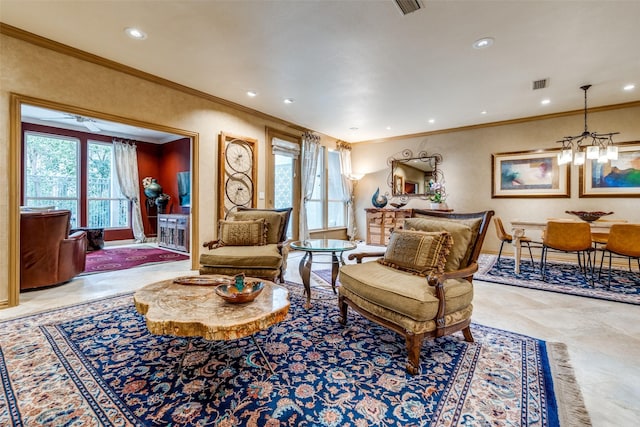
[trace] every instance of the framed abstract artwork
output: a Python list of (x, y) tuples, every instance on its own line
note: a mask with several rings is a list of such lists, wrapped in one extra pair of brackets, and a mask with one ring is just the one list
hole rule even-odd
[(558, 150), (538, 150), (522, 152), (498, 153), (492, 155), (492, 198), (570, 198), (570, 170), (567, 165), (559, 165), (557, 158)]
[(580, 170), (579, 189), (579, 195), (581, 198), (592, 197), (640, 197), (640, 141), (616, 144), (618, 148), (618, 160), (611, 160), (606, 163), (598, 163), (597, 160), (587, 160)]

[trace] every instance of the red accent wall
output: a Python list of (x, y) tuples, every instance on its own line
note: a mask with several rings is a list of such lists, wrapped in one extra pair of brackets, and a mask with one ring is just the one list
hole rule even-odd
[[(155, 205), (148, 211), (146, 207), (146, 197), (143, 192), (142, 179), (148, 176), (155, 178), (163, 188), (163, 192), (171, 196), (170, 203), (167, 208), (167, 213), (182, 213), (178, 201), (177, 172), (190, 171), (191, 146), (189, 138), (184, 138), (165, 144), (155, 144), (136, 141), (138, 162), (138, 170), (140, 181), (142, 216), (145, 235), (149, 237), (155, 237), (157, 233), (157, 223)], [(86, 188), (86, 163), (87, 143), (89, 139), (96, 141), (112, 142), (113, 136), (63, 129), (50, 126), (37, 125), (22, 122), (22, 153), (24, 153), (24, 131), (45, 133), (76, 138), (81, 141), (81, 188)], [(105, 230), (105, 241), (133, 239), (133, 231), (129, 229)], [(21, 171), (21, 204), (24, 204), (24, 180), (23, 171)], [(86, 224), (86, 212), (82, 210), (79, 224)], [(86, 206), (86, 195), (81, 191), (80, 200), (81, 206)], [(24, 164), (24, 157), (21, 163)]]

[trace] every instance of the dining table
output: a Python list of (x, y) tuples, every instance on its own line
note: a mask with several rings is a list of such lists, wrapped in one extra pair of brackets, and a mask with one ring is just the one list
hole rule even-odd
[[(518, 275), (520, 272), (521, 250), (522, 248), (520, 240), (525, 234), (525, 230), (545, 230), (548, 221), (580, 222), (584, 222), (582, 220), (570, 219), (553, 218), (544, 221), (536, 220), (524, 220), (516, 219), (510, 221), (512, 229), (512, 234), (513, 238), (512, 242), (514, 249), (514, 272)], [(616, 223), (616, 221), (592, 221), (594, 222), (589, 222), (592, 233), (604, 233), (608, 234), (612, 225)]]

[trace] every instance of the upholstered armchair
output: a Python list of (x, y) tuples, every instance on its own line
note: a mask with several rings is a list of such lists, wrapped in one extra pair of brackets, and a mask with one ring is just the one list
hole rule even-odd
[(85, 270), (87, 240), (85, 231), (79, 231), (69, 235), (71, 211), (67, 210), (54, 210), (50, 211), (20, 212), (20, 289), (24, 290), (63, 284)]
[(200, 255), (200, 274), (213, 274), (234, 275), (243, 273), (251, 277), (256, 277), (274, 281), (284, 281), (288, 250), (286, 243), (288, 226), (292, 208), (274, 209), (263, 209), (239, 208), (229, 213), (225, 220), (220, 220), (218, 226), (218, 240), (206, 242), (202, 245), (210, 250)]
[[(462, 330), (466, 342), (473, 342), (473, 337), (470, 329), (473, 293), (472, 277), (478, 268), (477, 262), (493, 211), (459, 214), (414, 210), (413, 218), (405, 219), (403, 230), (394, 230), (385, 252), (350, 254), (349, 259), (356, 259), (357, 263), (343, 266), (340, 271), (339, 305), (342, 323), (346, 325), (349, 306), (370, 320), (403, 335), (406, 340), (408, 356), (407, 371), (411, 374), (419, 373), (419, 360), (422, 343), (425, 338), (433, 339)], [(365, 257), (379, 257), (376, 261), (362, 263)]]

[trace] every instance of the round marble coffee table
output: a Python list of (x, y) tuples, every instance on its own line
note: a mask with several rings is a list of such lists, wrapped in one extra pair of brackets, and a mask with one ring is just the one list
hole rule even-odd
[(138, 312), (145, 316), (147, 328), (152, 334), (188, 337), (201, 337), (207, 340), (231, 340), (250, 336), (266, 363), (271, 372), (275, 373), (261, 347), (252, 335), (286, 319), (290, 305), (287, 289), (262, 279), (246, 278), (246, 280), (258, 280), (265, 283), (264, 289), (254, 301), (242, 304), (232, 304), (225, 301), (215, 293), (216, 283), (225, 278), (231, 280), (229, 276), (212, 275), (210, 276), (193, 276), (199, 278), (198, 282), (208, 282), (204, 278), (211, 278), (211, 284), (179, 284), (172, 279), (150, 284), (138, 290), (134, 295), (135, 306)]

